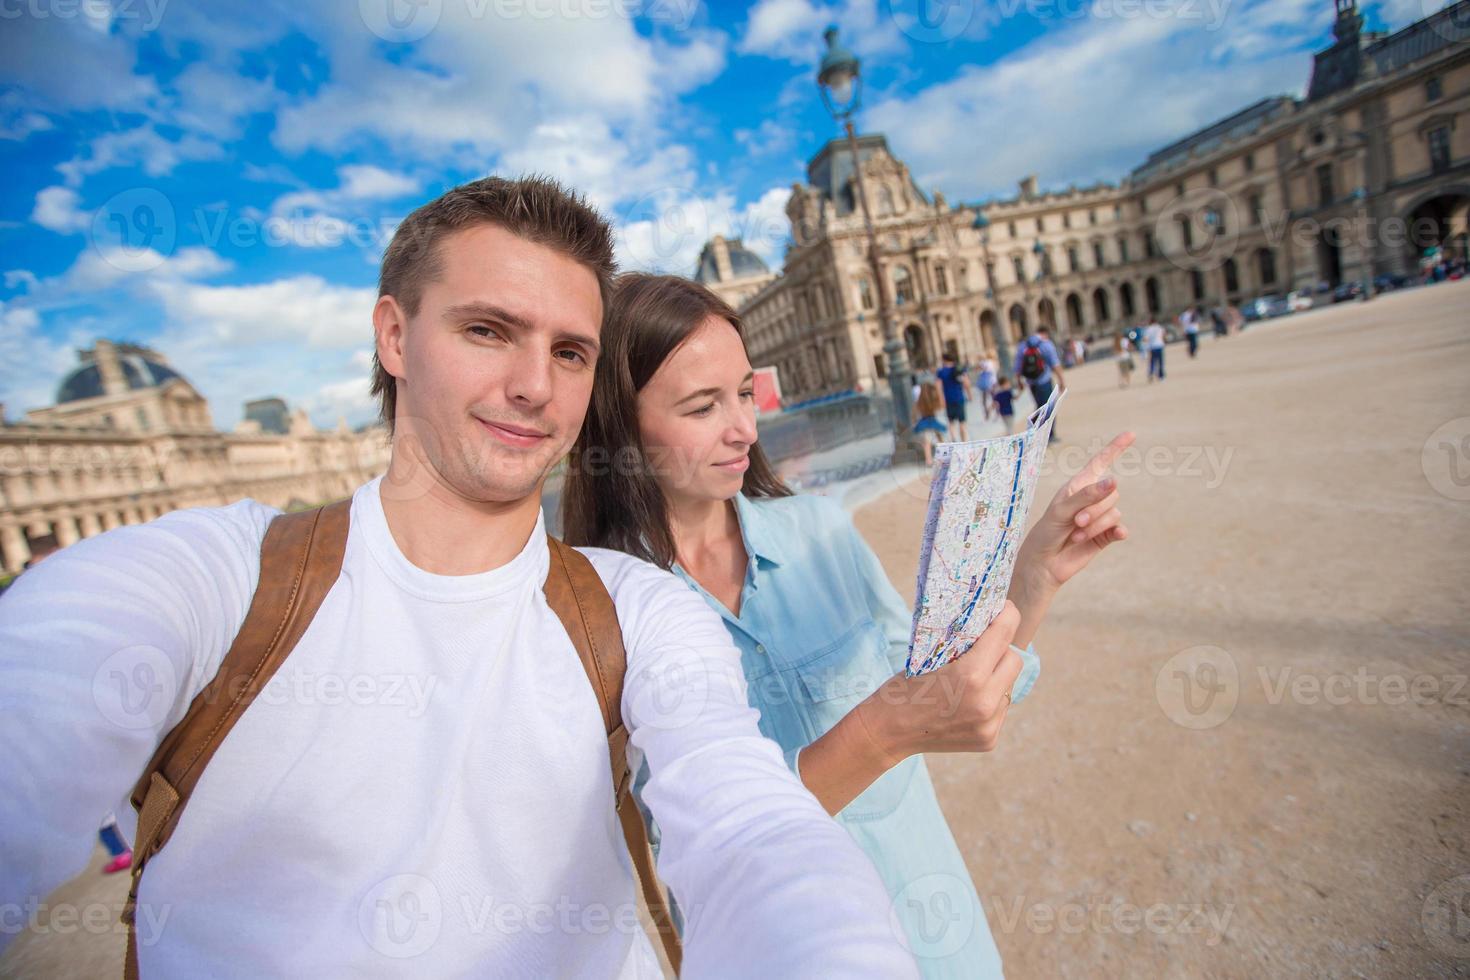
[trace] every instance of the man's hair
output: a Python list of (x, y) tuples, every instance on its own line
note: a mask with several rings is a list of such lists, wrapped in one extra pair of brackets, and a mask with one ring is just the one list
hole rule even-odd
[(946, 363), (957, 363), (958, 359), (956, 355), (950, 352), (945, 352), (942, 356), (942, 361)]
[(1050, 331), (1048, 326), (1043, 325), (1038, 328), (1038, 335), (1048, 336), (1050, 335)]
[[(426, 287), (443, 273), (443, 257), (440, 245), (444, 238), (458, 231), (484, 224), (495, 225), (525, 240), (555, 250), (588, 268), (597, 278), (604, 311), (609, 305), (615, 264), (612, 228), (582, 197), (550, 178), (535, 175), (516, 179), (488, 177), (458, 186), (412, 212), (397, 228), (381, 262), (378, 296), (392, 295), (410, 317), (417, 315)], [(382, 420), (392, 433), (396, 406), (396, 379), (384, 369), (375, 351), (371, 391), (379, 400)]]

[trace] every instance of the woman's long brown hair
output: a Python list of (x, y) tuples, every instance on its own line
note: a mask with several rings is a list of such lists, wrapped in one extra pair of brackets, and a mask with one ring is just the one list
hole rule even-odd
[[(637, 397), (658, 369), (699, 326), (712, 316), (728, 321), (744, 343), (742, 322), (734, 310), (702, 285), (677, 276), (631, 273), (618, 277), (601, 332), (601, 346), (589, 409), (581, 432), (571, 452), (561, 500), (563, 538), (569, 545), (610, 547), (669, 569), (675, 562), (676, 551), (666, 503), (641, 443)], [(758, 444), (752, 444), (741, 492), (752, 498), (791, 496), (792, 492), (775, 473)]]
[(925, 382), (921, 387), (917, 402), (917, 414), (921, 418), (937, 415), (942, 407), (943, 403), (938, 384), (934, 382)]

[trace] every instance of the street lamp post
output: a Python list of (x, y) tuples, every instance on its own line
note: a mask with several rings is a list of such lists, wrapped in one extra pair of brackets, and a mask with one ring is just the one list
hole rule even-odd
[(877, 292), (878, 314), (882, 333), (896, 428), (894, 462), (905, 462), (922, 458), (922, 453), (913, 437), (909, 369), (906, 346), (898, 337), (892, 316), (886, 279), (879, 258), (877, 237), (867, 201), (854, 125), (851, 117), (860, 104), (861, 79), (857, 57), (837, 43), (838, 29), (833, 25), (824, 32), (827, 50), (821, 61), (817, 80), (824, 104), (834, 119), (843, 125), (853, 166), (856, 191), (867, 237), (869, 270)]
[(998, 293), (995, 287), (994, 268), (989, 248), (989, 218), (982, 212), (978, 212), (971, 225), (979, 234), (986, 274), (986, 281), (988, 296), (994, 321), (994, 336), (999, 364), (997, 374), (1001, 378), (1009, 378), (1011, 371), (1011, 352), (1009, 342), (1009, 325), (1003, 318), (999, 303)]
[(1366, 302), (1374, 297), (1374, 270), (1372, 266), (1370, 253), (1371, 245), (1368, 239), (1368, 223), (1367, 200), (1369, 195), (1366, 187), (1361, 185), (1354, 189), (1352, 197), (1357, 201), (1363, 226), (1363, 230), (1359, 237), (1360, 273), (1362, 284), (1361, 299)]

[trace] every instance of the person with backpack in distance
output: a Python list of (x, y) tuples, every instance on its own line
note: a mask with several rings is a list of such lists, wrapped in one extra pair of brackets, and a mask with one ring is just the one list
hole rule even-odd
[[(889, 924), (890, 900), (872, 863), (790, 770), (747, 702), (740, 655), (717, 616), (673, 574), (615, 551), (570, 548), (545, 534), (542, 485), (578, 435), (588, 406), (614, 267), (612, 228), (580, 198), (550, 180), (490, 178), (456, 187), (406, 217), (385, 252), (371, 318), (376, 345), (372, 387), (393, 440), (388, 471), (334, 505), (288, 515), (253, 501), (184, 510), (82, 541), (23, 576), (0, 603), (0, 676), (7, 678), (0, 724), (0, 907), (29, 910), (85, 865), (102, 816), (115, 809), (134, 848), (126, 977), (424, 976), (657, 977), (662, 969), (637, 916), (635, 867), (673, 966), (694, 975), (915, 977), (915, 962)], [(626, 793), (634, 769), (649, 773), (640, 797), (662, 829), (658, 873), (686, 914), (680, 947), (648, 857), (645, 825)]]
[[(1014, 374), (1023, 379), (1029, 388), (1038, 408), (1046, 404), (1052, 393), (1054, 384), (1064, 391), (1066, 386), (1059, 356), (1050, 338), (1049, 328), (1043, 325), (1023, 342), (1015, 357)], [(1049, 441), (1054, 442), (1059, 438), (1054, 422)]]

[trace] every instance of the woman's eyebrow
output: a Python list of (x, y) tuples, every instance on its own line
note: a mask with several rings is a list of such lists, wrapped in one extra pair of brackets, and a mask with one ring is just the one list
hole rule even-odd
[[(713, 396), (719, 393), (721, 389), (718, 387), (707, 387), (694, 391), (678, 400), (673, 404), (678, 405), (697, 398)], [(752, 380), (755, 372), (752, 370), (741, 380), (740, 384), (742, 385)]]

